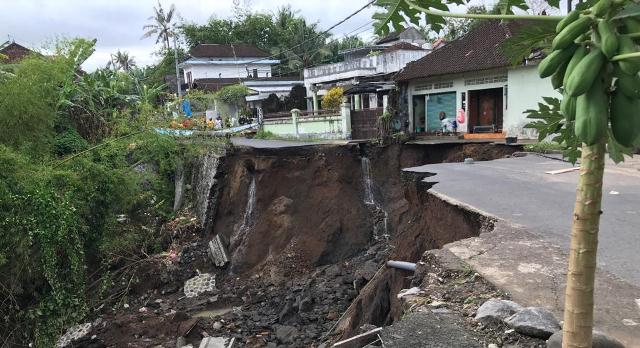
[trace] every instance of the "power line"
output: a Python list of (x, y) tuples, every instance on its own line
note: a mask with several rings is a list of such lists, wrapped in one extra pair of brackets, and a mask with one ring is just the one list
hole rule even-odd
[(329, 34), (330, 31), (352, 18), (356, 15), (364, 10), (378, 0), (371, 0), (365, 5), (343, 19), (326, 30), (317, 34), (311, 38), (304, 41), (277, 54), (247, 62), (246, 64), (249, 64), (261, 61), (271, 59), (269, 58), (274, 58), (286, 52), (292, 51), (296, 48), (299, 47), (308, 42), (316, 39), (324, 35)]

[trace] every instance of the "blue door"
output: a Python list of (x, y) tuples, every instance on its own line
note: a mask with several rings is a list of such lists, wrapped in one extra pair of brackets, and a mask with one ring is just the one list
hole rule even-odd
[(447, 93), (429, 94), (427, 97), (426, 109), (427, 123), (427, 132), (434, 132), (442, 129), (442, 124), (440, 118), (442, 112), (446, 118), (456, 118), (456, 92), (445, 92)]

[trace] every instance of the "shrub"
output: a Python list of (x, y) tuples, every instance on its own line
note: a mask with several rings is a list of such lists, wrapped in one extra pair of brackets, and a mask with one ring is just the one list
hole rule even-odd
[(322, 105), (324, 109), (337, 109), (340, 107), (344, 93), (343, 87), (334, 87), (329, 90), (322, 98)]

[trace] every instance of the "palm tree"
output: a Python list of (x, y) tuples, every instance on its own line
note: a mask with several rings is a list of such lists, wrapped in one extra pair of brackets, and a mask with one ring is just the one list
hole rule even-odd
[(112, 67), (116, 70), (120, 70), (128, 72), (134, 67), (137, 66), (133, 58), (129, 56), (128, 52), (121, 52), (119, 49), (116, 53), (111, 55), (111, 61), (107, 65), (108, 67)]
[(170, 48), (170, 37), (174, 36), (175, 34), (172, 29), (172, 21), (176, 10), (174, 4), (171, 5), (168, 12), (165, 12), (159, 1), (158, 6), (154, 8), (154, 15), (147, 19), (153, 23), (142, 26), (145, 32), (142, 38), (148, 38), (156, 35), (156, 43), (163, 42), (163, 48), (168, 51)]

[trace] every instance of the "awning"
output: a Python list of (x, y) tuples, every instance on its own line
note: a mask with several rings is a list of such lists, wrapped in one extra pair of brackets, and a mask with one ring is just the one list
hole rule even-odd
[(365, 94), (372, 93), (376, 93), (381, 91), (385, 91), (395, 89), (395, 85), (391, 83), (360, 83), (362, 84), (355, 85), (345, 90), (344, 94), (347, 95)]

